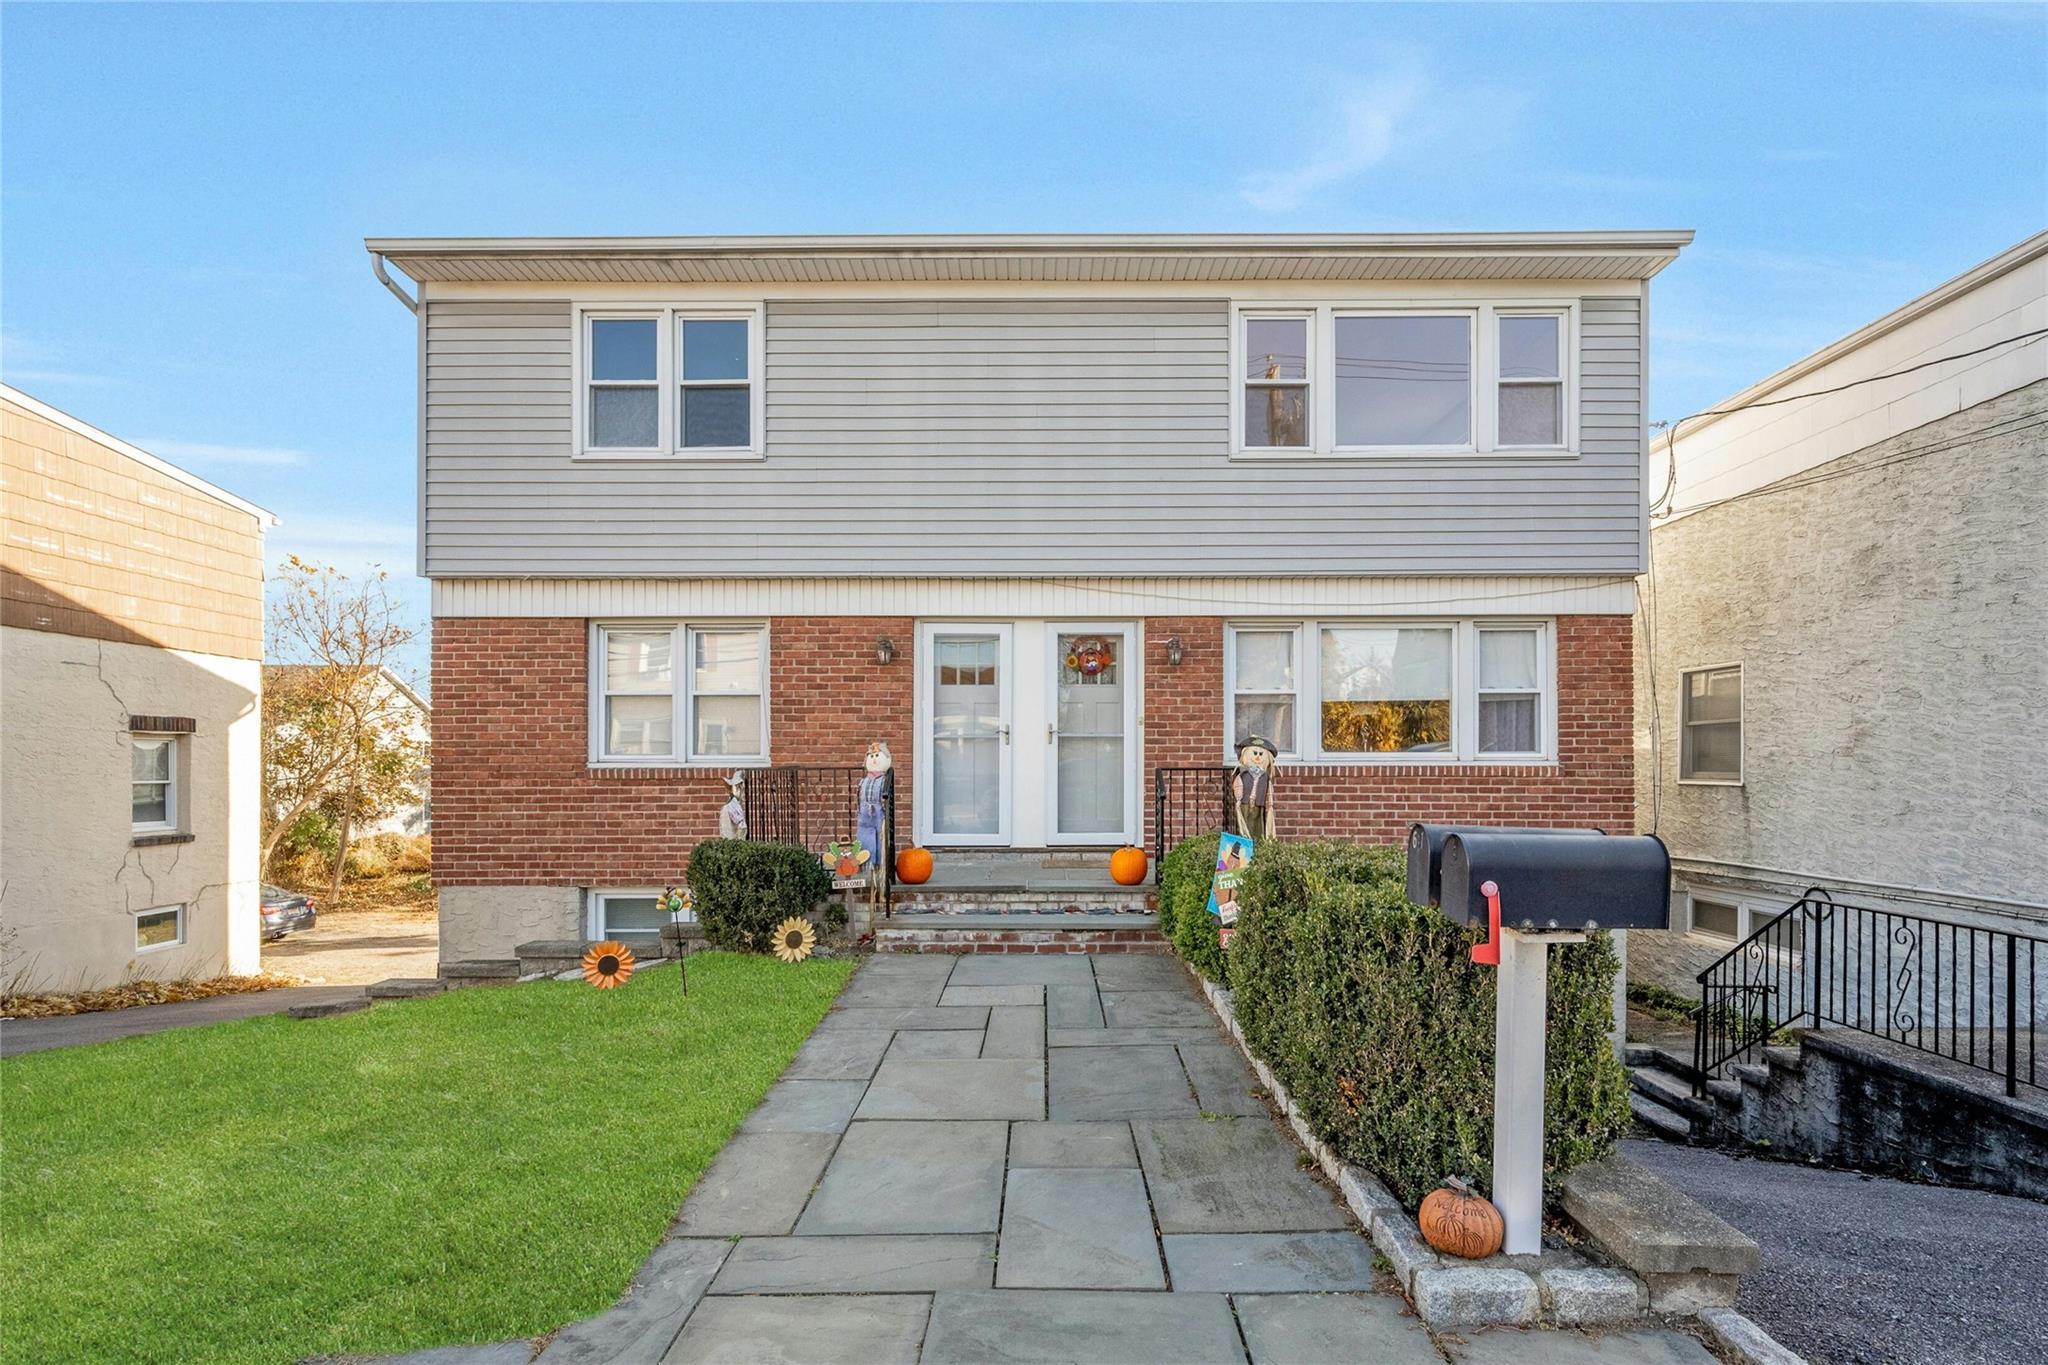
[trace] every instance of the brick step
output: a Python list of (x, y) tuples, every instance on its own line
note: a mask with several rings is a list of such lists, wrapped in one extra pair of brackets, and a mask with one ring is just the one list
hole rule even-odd
[(892, 911), (896, 915), (1145, 915), (1156, 910), (1156, 895), (1147, 888), (1084, 889), (1066, 888), (1024, 889), (993, 889), (897, 888)]
[(1168, 953), (1171, 945), (1158, 933), (1156, 915), (1068, 916), (1053, 923), (1031, 922), (1028, 928), (1018, 922), (1021, 917), (1004, 915), (913, 916), (879, 922), (874, 933), (877, 952), (903, 951), (916, 952), (1044, 954), (1057, 953)]

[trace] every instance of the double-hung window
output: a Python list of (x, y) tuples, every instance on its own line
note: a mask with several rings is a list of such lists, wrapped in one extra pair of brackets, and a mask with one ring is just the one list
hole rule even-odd
[(1257, 734), (1273, 740), (1285, 756), (1302, 761), (1352, 762), (1545, 761), (1553, 755), (1555, 679), (1549, 622), (1405, 621), (1243, 622), (1229, 625), (1226, 636), (1226, 755), (1244, 735)]
[(1742, 782), (1743, 728), (1742, 672), (1739, 664), (1686, 671), (1681, 676), (1680, 780), (1691, 782), (1738, 785)]
[(759, 306), (588, 308), (578, 314), (576, 453), (584, 458), (746, 458), (761, 454), (762, 394), (760, 379), (763, 349)]
[(1568, 301), (1404, 301), (1241, 306), (1233, 314), (1235, 453), (1252, 458), (1370, 458), (1508, 454), (1567, 455), (1576, 445), (1571, 423), (1575, 305)]
[(594, 628), (591, 661), (591, 760), (598, 764), (656, 766), (686, 764), (748, 766), (767, 762), (766, 668), (767, 632), (761, 625), (621, 623)]
[(176, 831), (179, 827), (179, 735), (136, 733), (130, 736), (131, 772), (131, 827), (135, 834), (158, 834)]

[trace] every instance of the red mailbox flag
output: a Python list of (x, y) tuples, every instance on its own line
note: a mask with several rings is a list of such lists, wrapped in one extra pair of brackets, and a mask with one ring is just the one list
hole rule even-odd
[(1490, 880), (1481, 884), (1481, 893), (1487, 900), (1489, 912), (1489, 936), (1486, 942), (1476, 945), (1471, 950), (1471, 960), (1478, 964), (1496, 966), (1500, 965), (1501, 918), (1499, 889), (1496, 883)]

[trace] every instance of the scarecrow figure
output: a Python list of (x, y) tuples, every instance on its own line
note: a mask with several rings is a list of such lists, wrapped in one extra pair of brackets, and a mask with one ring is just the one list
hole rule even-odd
[(864, 761), (864, 775), (859, 783), (856, 838), (867, 854), (869, 865), (879, 873), (870, 891), (870, 900), (878, 899), (881, 885), (887, 878), (890, 831), (888, 827), (888, 798), (893, 788), (893, 761), (887, 742), (878, 740), (869, 744)]
[(1276, 826), (1272, 802), (1274, 768), (1277, 756), (1276, 745), (1269, 739), (1253, 733), (1238, 740), (1238, 762), (1232, 776), (1230, 786), (1237, 832), (1257, 844), (1276, 837)]
[(748, 824), (742, 792), (746, 776), (740, 771), (734, 770), (726, 780), (729, 791), (729, 800), (721, 809), (719, 820), (719, 836), (723, 839), (744, 839), (748, 837)]

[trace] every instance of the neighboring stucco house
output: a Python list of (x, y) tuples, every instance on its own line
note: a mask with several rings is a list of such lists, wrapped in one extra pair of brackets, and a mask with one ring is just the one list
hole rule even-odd
[(730, 770), (772, 764), (856, 765), (872, 738), (893, 746), (906, 834), (937, 849), (1093, 849), (1147, 840), (1158, 768), (1223, 764), (1247, 731), (1278, 742), (1281, 832), (1397, 840), (1411, 818), (1629, 827), (1633, 823), (1631, 622), (1647, 539), (1645, 392), (1648, 282), (1691, 240), (1686, 231), (1519, 234), (370, 240), (373, 263), (413, 279), (420, 351), (421, 571), (433, 581), (437, 880), (444, 958), (505, 956), (519, 940), (606, 932), (613, 897), (639, 911), (716, 824)]
[(1667, 839), (1676, 870), (1671, 932), (1630, 934), (1630, 977), (1695, 994), (1695, 974), (1817, 884), (1844, 902), (2048, 937), (2048, 335), (2048, 232), (2011, 249), (1727, 400), (1653, 449), (1653, 481), (1674, 470), (1669, 515), (1655, 522), (1653, 572), (1643, 582), (1647, 628), (1638, 634), (1638, 822)]
[(276, 522), (271, 513), (18, 391), (0, 385), (0, 510), (6, 528), (0, 552), (0, 850), (0, 980), (25, 989), (76, 990), (138, 978), (197, 978), (259, 970), (260, 714), (265, 529)]
[[(374, 683), (375, 713), (390, 730), (403, 734), (423, 754), (430, 753), (432, 716), (430, 702), (388, 666), (379, 666)], [(422, 835), (430, 833), (431, 767), (423, 762), (412, 785), (412, 794), (383, 818), (353, 831), (354, 838), (389, 833)], [(264, 671), (267, 686), (287, 686), (312, 666), (301, 664), (269, 664)], [(273, 693), (273, 702), (282, 694)]]

